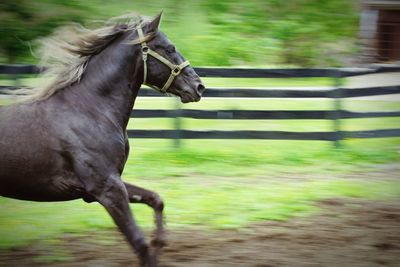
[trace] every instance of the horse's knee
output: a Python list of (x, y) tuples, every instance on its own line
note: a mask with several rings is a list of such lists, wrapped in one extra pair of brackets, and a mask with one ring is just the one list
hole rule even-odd
[(150, 206), (154, 208), (155, 210), (159, 211), (163, 211), (164, 207), (164, 202), (158, 193), (153, 192), (149, 198), (149, 202)]

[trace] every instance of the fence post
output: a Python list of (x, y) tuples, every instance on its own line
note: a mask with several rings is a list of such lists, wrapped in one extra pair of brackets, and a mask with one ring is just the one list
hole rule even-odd
[(11, 80), (13, 80), (13, 86), (17, 88), (20, 87), (21, 83), (20, 85), (19, 76), (18, 74), (11, 74), (10, 77)]
[(178, 97), (174, 97), (174, 109), (175, 107), (174, 114), (175, 114), (174, 121), (174, 129), (173, 144), (174, 148), (180, 148), (181, 146), (181, 130), (182, 126), (181, 117), (181, 103), (179, 98)]
[(343, 134), (341, 128), (341, 122), (342, 100), (342, 88), (341, 90), (342, 82), (342, 74), (340, 70), (338, 70), (340, 69), (336, 70), (333, 76), (334, 87), (332, 96), (333, 98), (333, 106), (334, 104), (333, 116), (332, 121), (333, 119), (334, 141), (334, 147), (336, 148), (340, 148), (341, 146), (341, 140), (343, 140)]

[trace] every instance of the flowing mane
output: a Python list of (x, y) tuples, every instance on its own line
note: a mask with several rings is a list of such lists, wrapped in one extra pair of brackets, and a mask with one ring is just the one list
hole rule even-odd
[[(69, 86), (80, 81), (81, 78), (91, 57), (99, 53), (115, 39), (125, 32), (135, 29), (137, 25), (148, 21), (148, 18), (142, 16), (131, 14), (124, 15), (112, 18), (103, 23), (102, 27), (95, 29), (88, 29), (79, 24), (73, 24), (59, 28), (51, 36), (40, 39), (38, 53), (40, 60), (40, 64), (46, 71), (40, 76), (51, 77), (50, 81), (45, 87), (28, 90), (28, 97), (24, 100), (33, 101), (42, 100), (49, 97), (59, 90)], [(155, 33), (146, 34), (145, 39), (152, 37)], [(132, 44), (138, 43), (136, 40), (132, 40)]]

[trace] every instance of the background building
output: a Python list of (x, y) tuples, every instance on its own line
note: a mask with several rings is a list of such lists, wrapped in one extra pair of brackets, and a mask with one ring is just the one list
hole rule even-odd
[(360, 20), (360, 36), (363, 46), (363, 50), (362, 54), (364, 62), (370, 63), (375, 62), (395, 62), (400, 61), (400, 1), (398, 0), (387, 1), (383, 0), (367, 0), (363, 2)]

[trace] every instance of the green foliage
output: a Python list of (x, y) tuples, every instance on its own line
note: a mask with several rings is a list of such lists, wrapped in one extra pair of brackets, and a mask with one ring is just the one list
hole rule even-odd
[[(239, 43), (242, 47), (241, 51), (244, 62), (256, 62), (251, 56), (256, 51), (256, 57), (261, 57), (267, 61), (272, 59), (274, 63), (292, 64), (303, 66), (311, 66), (338, 65), (343, 64), (342, 60), (349, 54), (354, 52), (353, 48), (357, 30), (357, 11), (352, 1), (340, 0), (331, 1), (307, 0), (275, 1), (271, 0), (267, 1), (256, 0), (240, 1), (229, 0), (219, 1), (206, 0), (203, 4), (209, 15), (209, 20), (214, 27), (212, 34), (218, 36), (225, 36), (227, 32), (233, 34), (225, 39), (225, 47), (228, 51)], [(275, 42), (268, 42), (265, 48), (270, 49), (279, 54), (279, 61), (266, 55), (262, 45), (255, 46), (255, 40), (271, 40)], [(233, 64), (236, 55), (227, 53)], [(253, 49), (247, 49), (245, 43), (250, 43)], [(337, 54), (341, 54), (342, 58), (338, 58)]]
[(9, 62), (32, 60), (28, 55), (29, 49), (25, 42), (47, 34), (55, 27), (67, 21), (81, 21), (84, 16), (86, 24), (94, 20), (99, 20), (133, 11), (143, 14), (153, 16), (163, 9), (164, 15), (162, 29), (193, 64), (199, 66), (227, 66), (236, 65), (269, 66), (273, 65), (296, 66), (334, 66), (347, 65), (349, 57), (355, 54), (358, 22), (358, 13), (357, 6), (353, 1), (341, 0), (290, 0), (286, 1), (266, 0), (249, 0), (245, 1), (227, 0), (216, 1), (212, 0), (163, 0), (142, 0), (134, 1), (126, 0), (116, 1), (88, 0), (84, 2), (60, 0), (56, 1), (44, 0), (35, 1), (21, 0), (14, 1), (6, 0), (1, 3), (1, 12), (0, 21), (2, 28), (0, 35), (2, 41), (0, 49)]
[(31, 47), (31, 42), (37, 38), (47, 35), (56, 27), (64, 23), (74, 21), (81, 22), (83, 18), (83, 11), (88, 10), (79, 3), (79, 1), (72, 0), (40, 0), (36, 1), (24, 0), (3, 0), (0, 4), (0, 23), (1, 27), (0, 34), (0, 58), (5, 59), (6, 63), (16, 63), (21, 60), (25, 60), (30, 57)]

